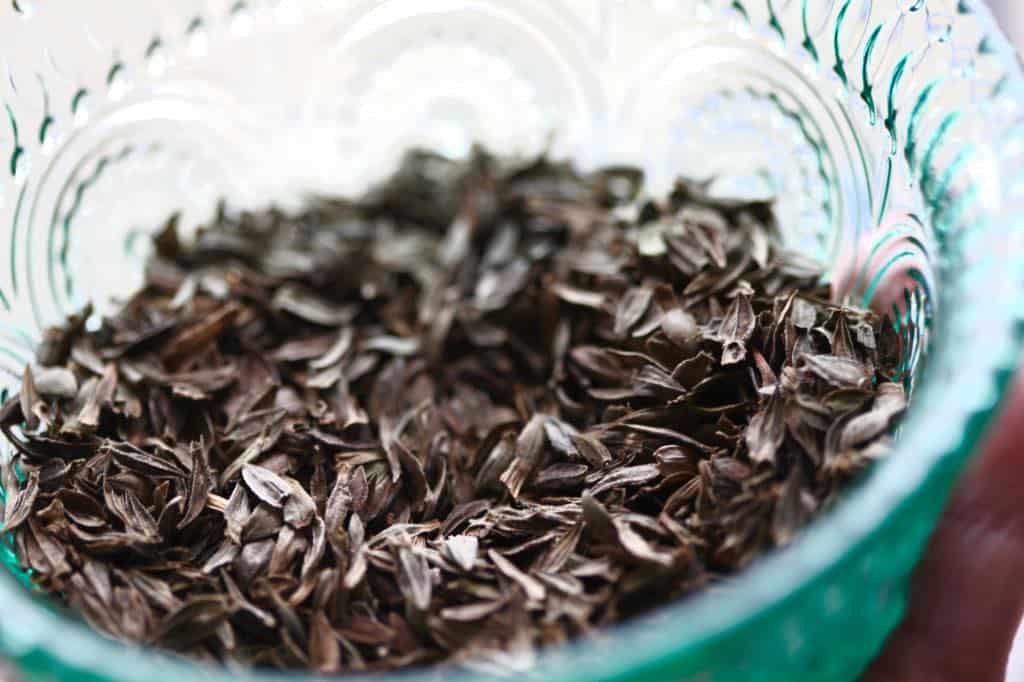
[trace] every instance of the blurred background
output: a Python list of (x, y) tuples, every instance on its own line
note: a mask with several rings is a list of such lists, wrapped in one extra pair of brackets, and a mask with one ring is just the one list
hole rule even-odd
[[(1008, 35), (1014, 40), (1019, 47), (1024, 47), (1024, 0), (988, 0), (990, 4)], [(1019, 629), (1007, 668), (1006, 682), (1024, 682), (1024, 620)]]
[(1018, 45), (1024, 44), (1024, 3), (1019, 0), (989, 0), (989, 3), (995, 11), (1009, 34), (1017, 41)]

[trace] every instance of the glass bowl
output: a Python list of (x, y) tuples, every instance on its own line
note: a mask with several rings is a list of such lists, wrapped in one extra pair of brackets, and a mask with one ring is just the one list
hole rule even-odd
[[(623, 161), (643, 165), (654, 194), (678, 175), (711, 180), (714, 191), (730, 195), (775, 197), (787, 245), (827, 266), (836, 297), (886, 308), (903, 334), (903, 371), (915, 398), (894, 453), (789, 547), (763, 559), (724, 589), (673, 604), (587, 641), (541, 653), (529, 676), (546, 680), (848, 680), (863, 670), (903, 612), (907, 580), (955, 478), (1004, 392), (1019, 341), (1020, 242), (1024, 207), (1024, 91), (1019, 63), (982, 3), (970, 0), (187, 0), (161, 2), (10, 0), (0, 10), (0, 389), (12, 391), (44, 328), (90, 299), (102, 305), (137, 286), (150, 235), (176, 209), (190, 227), (209, 217), (222, 196), (232, 208), (300, 204), (307, 194), (353, 192), (389, 170), (403, 149), (419, 144), (460, 156), (477, 140), (500, 152), (534, 153), (546, 148), (587, 168)], [(207, 669), (104, 639), (29, 592), (7, 545), (0, 548), (0, 650), (32, 680), (134, 681), (283, 679), (272, 675)], [(464, 679), (465, 673), (422, 671), (400, 676), (407, 680)]]

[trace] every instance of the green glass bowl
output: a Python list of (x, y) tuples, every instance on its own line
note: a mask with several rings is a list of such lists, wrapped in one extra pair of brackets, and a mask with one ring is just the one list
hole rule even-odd
[[(675, 603), (583, 642), (543, 652), (528, 676), (543, 680), (688, 680), (704, 682), (852, 679), (867, 665), (903, 612), (907, 579), (954, 481), (1005, 391), (1020, 339), (1020, 244), (1024, 209), (1024, 90), (1019, 63), (982, 3), (972, 0), (181, 0), (167, 2), (13, 0), (0, 6), (0, 101), (7, 119), (0, 131), (0, 391), (12, 391), (44, 328), (91, 299), (102, 308), (138, 284), (150, 234), (176, 209), (190, 227), (209, 217), (222, 196), (235, 208), (299, 204), (309, 192), (354, 192), (391, 168), (403, 148), (422, 144), (458, 156), (477, 140), (500, 152), (535, 153), (544, 148), (587, 167), (622, 161), (644, 166), (652, 192), (661, 192), (677, 174), (708, 181), (722, 195), (775, 196), (787, 245), (828, 268), (836, 297), (886, 308), (903, 336), (905, 380), (914, 390), (912, 411), (900, 429), (897, 450), (791, 546), (760, 561), (723, 590)], [(7, 545), (0, 546), (0, 650), (32, 680), (135, 681), (285, 679), (279, 676), (204, 668), (108, 640), (32, 593)], [(464, 672), (418, 671), (394, 679), (462, 680)]]

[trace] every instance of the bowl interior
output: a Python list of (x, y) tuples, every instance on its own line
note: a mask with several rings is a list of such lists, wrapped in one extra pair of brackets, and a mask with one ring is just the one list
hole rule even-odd
[[(904, 339), (903, 378), (917, 388), (916, 404), (892, 461), (879, 468), (839, 511), (820, 521), (791, 549), (763, 562), (723, 595), (679, 605), (608, 634), (609, 642), (575, 646), (546, 656), (543, 669), (579, 679), (595, 670), (635, 670), (667, 649), (696, 651), (717, 633), (765, 613), (788, 593), (843, 561), (950, 454), (970, 448), (969, 420), (991, 408), (998, 396), (997, 371), (1008, 365), (1016, 342), (1014, 293), (1023, 147), (1019, 66), (984, 8), (974, 2), (950, 0), (566, 0), (542, 3), (491, 0), (185, 1), (159, 6), (110, 0), (52, 6), (19, 0), (0, 10), (5, 75), (0, 87), (7, 120), (0, 137), (0, 394), (13, 390), (44, 328), (92, 300), (100, 310), (138, 286), (150, 236), (177, 209), (190, 229), (208, 218), (222, 197), (234, 208), (299, 205), (311, 193), (354, 193), (388, 172), (408, 146), (423, 146), (460, 157), (477, 141), (499, 153), (567, 156), (586, 168), (621, 162), (643, 167), (651, 194), (663, 192), (678, 175), (705, 181), (722, 196), (774, 197), (786, 245), (825, 266), (836, 298), (866, 305), (883, 301)], [(109, 653), (127, 666), (109, 675), (171, 675), (178, 665), (103, 642), (7, 586), (25, 621), (22, 634), (3, 633), (14, 650), (59, 627), (87, 660)], [(593, 652), (617, 640), (627, 646), (617, 661)], [(981, 328), (986, 352), (959, 353)], [(0, 560), (17, 573), (11, 553), (0, 546)], [(896, 610), (874, 627), (883, 635)]]

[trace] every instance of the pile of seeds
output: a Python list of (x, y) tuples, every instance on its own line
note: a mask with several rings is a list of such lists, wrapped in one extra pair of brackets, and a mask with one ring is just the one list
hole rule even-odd
[(515, 163), (478, 151), (465, 163), (414, 151), (390, 180), (360, 200), (318, 200), (304, 213), (222, 214), (186, 246), (171, 220), (156, 240), (145, 286), (94, 331), (87, 330), (88, 310), (49, 330), (18, 394), (3, 406), (0, 425), (20, 455), (4, 469), (4, 525), (32, 579), (106, 634), (205, 659), (330, 673), (451, 662), (504, 671), (528, 666), (538, 648), (566, 641), (703, 588), (787, 541), (859, 471), (889, 448), (889, 425), (904, 409), (897, 333), (871, 312), (831, 305), (816, 266), (780, 248), (770, 204), (711, 199), (700, 184), (680, 182), (662, 202), (644, 197), (640, 172), (622, 167), (586, 175), (545, 158)]

